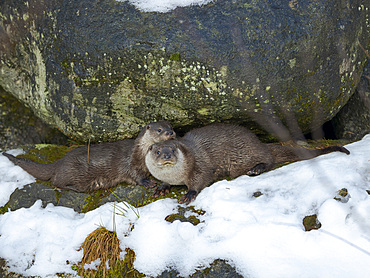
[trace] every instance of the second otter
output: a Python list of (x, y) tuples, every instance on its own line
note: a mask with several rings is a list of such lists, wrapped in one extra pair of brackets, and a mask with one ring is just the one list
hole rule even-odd
[(169, 185), (186, 185), (189, 192), (180, 198), (180, 203), (188, 203), (193, 200), (201, 190), (220, 178), (228, 176), (234, 178), (244, 174), (253, 176), (272, 169), (275, 163), (286, 162), (290, 162), (312, 158), (322, 154), (338, 151), (349, 154), (349, 151), (343, 147), (337, 146), (311, 150), (264, 144), (252, 133), (246, 128), (239, 126), (227, 124), (215, 124), (192, 130), (179, 140), (171, 140), (155, 144), (151, 146), (145, 158), (145, 162), (151, 174), (156, 178), (165, 183), (156, 190), (155, 195), (163, 195), (169, 192)]
[(28, 159), (18, 158), (6, 153), (2, 154), (6, 156), (15, 164), (22, 168), (37, 179), (45, 181), (50, 181), (53, 186), (63, 189), (70, 189), (79, 192), (87, 192), (100, 189), (104, 189), (112, 187), (122, 182), (126, 182), (135, 185), (140, 184), (148, 187), (152, 185), (151, 181), (147, 179), (149, 172), (145, 165), (145, 155), (148, 149), (152, 144), (173, 138), (176, 136), (170, 124), (166, 121), (161, 121), (146, 125), (142, 130), (136, 140), (128, 139), (110, 143), (104, 143), (92, 145), (88, 148), (87, 146), (77, 148), (69, 152), (61, 159), (53, 163), (47, 164), (38, 163)]

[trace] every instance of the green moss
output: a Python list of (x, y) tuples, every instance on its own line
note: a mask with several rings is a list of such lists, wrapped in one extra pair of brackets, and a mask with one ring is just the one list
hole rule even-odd
[(90, 193), (88, 197), (85, 198), (86, 202), (86, 203), (81, 210), (81, 213), (85, 213), (89, 211), (93, 210), (98, 207), (102, 199), (106, 197), (112, 193), (114, 191), (115, 187), (112, 188), (96, 190), (96, 191)]
[(60, 199), (62, 195), (62, 193), (58, 190), (54, 190), (55, 196), (58, 203), (59, 203)]
[[(193, 205), (188, 207), (179, 207), (178, 209), (178, 213), (169, 215), (165, 218), (165, 220), (171, 223), (172, 223), (177, 220), (181, 221), (182, 222), (188, 222), (194, 225), (195, 226), (202, 222), (195, 216), (198, 215), (204, 215), (206, 212), (202, 210), (196, 210)], [(185, 214), (188, 212), (194, 213), (193, 214), (187, 217), (185, 217)]]
[(346, 197), (348, 194), (348, 190), (346, 188), (342, 188), (342, 189), (338, 191), (338, 194), (343, 197)]
[(263, 193), (259, 191), (257, 191), (253, 193), (253, 197), (257, 198), (263, 195)]
[(188, 209), (189, 209), (193, 212), (199, 215), (204, 215), (206, 212), (207, 211), (201, 210), (194, 209), (196, 208), (193, 206), (189, 206)]
[(180, 54), (178, 53), (174, 53), (170, 56), (170, 60), (175, 61), (179, 61), (180, 59)]
[(30, 159), (37, 162), (42, 163), (51, 163), (63, 158), (68, 151), (74, 148), (75, 147), (69, 147), (60, 145), (44, 144), (38, 144), (40, 145), (36, 145), (28, 150), (25, 151), (28, 153), (17, 156), (20, 157)]
[(4, 207), (0, 207), (0, 214), (4, 214), (4, 213), (8, 212), (9, 208), (8, 204), (7, 203)]
[(179, 220), (183, 218), (183, 216), (179, 214), (173, 214), (166, 216), (165, 219), (167, 222), (173, 223), (175, 220)]
[(312, 216), (308, 216), (304, 217), (303, 222), (304, 228), (305, 226), (305, 231), (310, 231), (314, 229), (318, 229), (321, 228), (321, 223), (318, 221), (317, 216), (318, 215), (310, 215)]
[(192, 215), (193, 216), (189, 216), (188, 218), (190, 222), (191, 223), (196, 226), (197, 225), (202, 222), (199, 220), (199, 219)]

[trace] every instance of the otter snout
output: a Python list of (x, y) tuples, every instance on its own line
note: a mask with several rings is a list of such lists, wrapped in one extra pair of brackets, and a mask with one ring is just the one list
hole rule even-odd
[(165, 153), (164, 155), (163, 153), (163, 159), (171, 159), (172, 157), (173, 156), (169, 153)]
[(173, 131), (167, 131), (165, 135), (170, 138), (175, 138), (176, 137), (176, 133)]
[(163, 151), (158, 159), (160, 165), (164, 166), (171, 165), (175, 165), (176, 163), (176, 157), (172, 152), (168, 152), (164, 151), (164, 153)]

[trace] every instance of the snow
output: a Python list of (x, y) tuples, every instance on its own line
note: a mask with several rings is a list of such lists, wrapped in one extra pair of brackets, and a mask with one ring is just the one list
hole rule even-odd
[[(36, 180), (33, 177), (19, 167), (14, 167), (13, 163), (9, 161), (9, 159), (4, 156), (0, 155), (0, 207), (4, 206), (8, 201), (11, 194), (16, 188), (21, 189), (25, 185), (33, 182)], [(23, 151), (19, 149), (13, 150), (7, 152), (15, 156), (22, 153)]]
[[(122, 250), (128, 247), (136, 252), (135, 268), (148, 276), (157, 276), (167, 269), (175, 269), (184, 277), (192, 274), (197, 269), (208, 266), (216, 259), (226, 259), (243, 277), (360, 277), (370, 272), (370, 195), (365, 191), (370, 189), (370, 134), (360, 141), (345, 146), (352, 152), (348, 156), (342, 153), (332, 153), (309, 160), (294, 163), (255, 177), (242, 176), (232, 181), (220, 181), (203, 190), (191, 204), (207, 213), (197, 216), (202, 222), (195, 226), (186, 222), (175, 221), (171, 223), (165, 220), (166, 216), (177, 212), (179, 207), (178, 201), (168, 198), (159, 200), (138, 209), (139, 217), (121, 204), (115, 204), (127, 210), (125, 216), (113, 215), (118, 211), (111, 202), (85, 214), (79, 214), (68, 208), (49, 205), (43, 209), (39, 200), (32, 207), (8, 212), (0, 216), (0, 257), (6, 259), (10, 270), (25, 275), (52, 277), (58, 273), (77, 273), (70, 267), (82, 258), (82, 251), (77, 251), (87, 235), (100, 226), (117, 231)], [(0, 155), (0, 184), (2, 204), (15, 188), (34, 181), (27, 175)], [(305, 231), (302, 223), (303, 217), (316, 214), (322, 226), (319, 230)], [(347, 202), (334, 201), (337, 191), (345, 187), (351, 196)], [(257, 198), (252, 195), (258, 191), (264, 194)]]
[(207, 4), (213, 1), (214, 0), (120, 0), (118, 1), (124, 2), (128, 1), (129, 3), (133, 5), (141, 11), (146, 12), (168, 12), (176, 8), (177, 7), (183, 7), (193, 5), (199, 5), (199, 6)]

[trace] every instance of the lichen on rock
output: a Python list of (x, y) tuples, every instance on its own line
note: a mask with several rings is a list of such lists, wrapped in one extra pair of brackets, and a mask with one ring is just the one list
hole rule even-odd
[(136, 136), (139, 126), (154, 120), (166, 119), (171, 121), (175, 127), (203, 125), (211, 122), (226, 121), (249, 125), (256, 121), (271, 133), (277, 132), (273, 125), (285, 125), (308, 132), (329, 120), (342, 108), (354, 91), (366, 61), (364, 49), (369, 49), (369, 24), (368, 11), (364, 0), (356, 0), (349, 5), (324, 1), (285, 2), (251, 1), (214, 2), (201, 6), (180, 7), (165, 13), (143, 12), (128, 2), (106, 1), (93, 2), (85, 0), (68, 2), (50, 1), (41, 4), (17, 0), (1, 2), (0, 85), (32, 109), (36, 115), (68, 136), (84, 142), (112, 141)]

